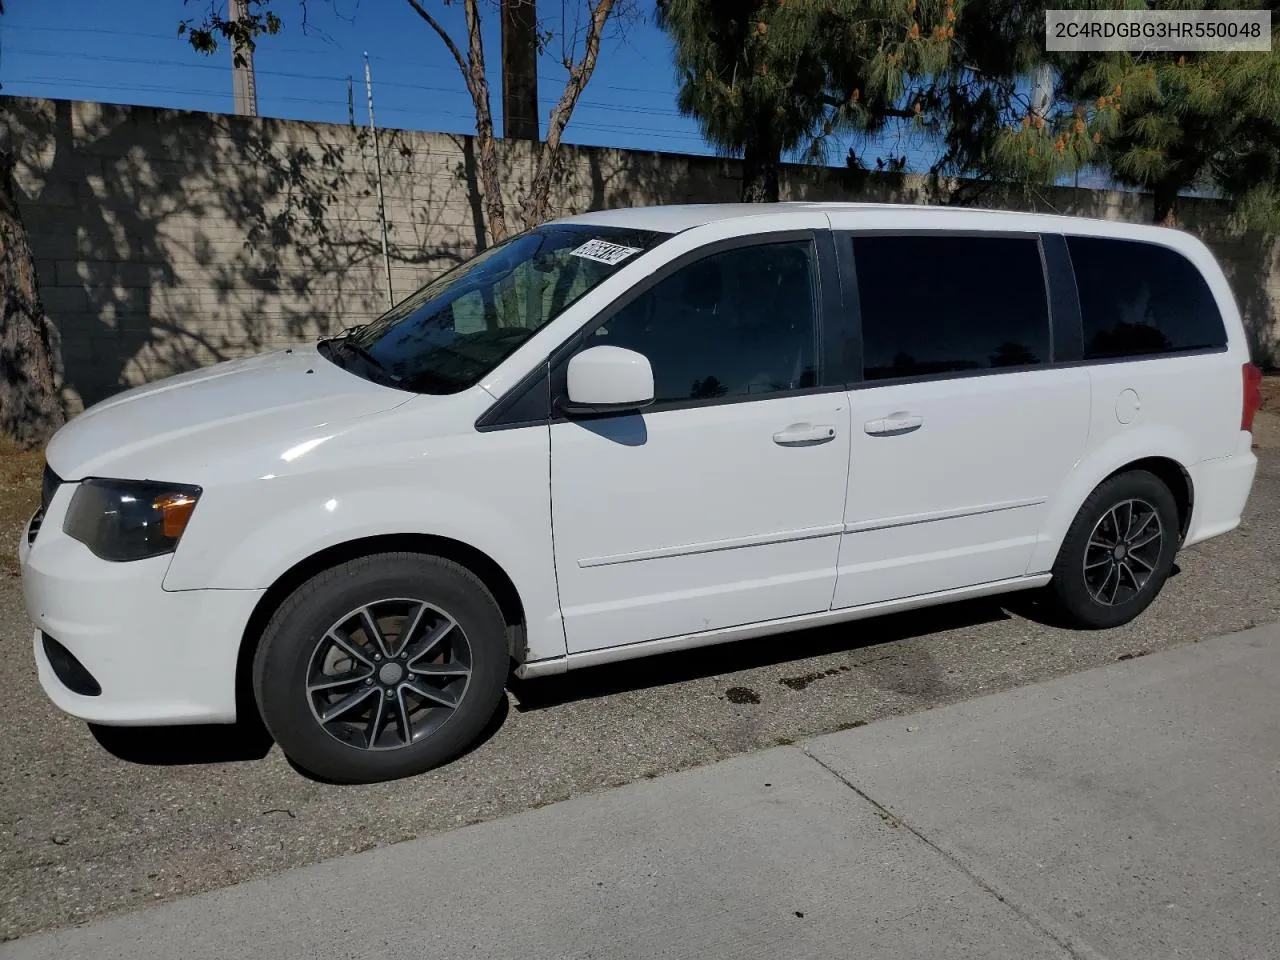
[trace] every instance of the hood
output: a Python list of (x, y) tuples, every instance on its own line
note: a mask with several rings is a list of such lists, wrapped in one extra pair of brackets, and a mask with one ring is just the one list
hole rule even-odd
[[(107, 476), (125, 479), (197, 480), (208, 463), (224, 462), (261, 445), (293, 440), (308, 430), (385, 411), (409, 401), (413, 395), (364, 380), (326, 360), (311, 344), (218, 364), (125, 391), (91, 407), (67, 423), (50, 441), (45, 456), (52, 470), (65, 480), (78, 480), (88, 476)], [(178, 469), (182, 475), (166, 476)]]

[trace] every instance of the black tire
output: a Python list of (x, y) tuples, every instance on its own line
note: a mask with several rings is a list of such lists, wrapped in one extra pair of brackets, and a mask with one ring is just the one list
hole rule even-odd
[[(256, 652), (253, 674), (254, 695), (268, 730), (289, 759), (302, 769), (322, 779), (340, 783), (370, 783), (416, 775), (452, 759), (472, 744), (488, 724), (503, 696), (509, 665), (506, 624), (497, 604), (482, 582), (463, 566), (437, 557), (411, 553), (383, 553), (355, 559), (321, 572), (297, 588), (272, 615)], [(362, 657), (347, 657), (348, 670), (331, 676), (348, 678), (365, 669), (364, 653), (373, 679), (340, 682), (353, 693), (315, 692), (317, 661), (344, 651), (326, 637), (337, 623), (363, 623), (359, 610), (373, 610), (376, 630), (382, 631), (380, 613), (397, 600), (422, 602), (423, 618), (439, 615), (440, 630), (452, 619), (461, 633), (453, 632), (445, 645), (465, 645), (467, 655), (451, 654), (458, 665), (470, 671), (462, 677), (432, 678), (425, 688), (438, 681), (453, 688), (458, 705), (451, 710), (415, 696), (409, 686), (408, 654), (378, 659), (393, 681), (387, 686), (372, 653), (378, 646), (369, 632), (339, 630)], [(358, 691), (371, 691), (366, 722), (356, 713), (348, 720), (322, 723), (326, 697), (353, 696)], [(434, 627), (429, 623), (412, 632), (426, 644)], [(378, 730), (391, 745), (368, 748)], [(431, 720), (415, 732), (411, 718), (416, 713)], [(381, 722), (372, 713), (386, 708), (392, 719)], [(400, 628), (403, 632), (413, 609), (406, 604)], [(393, 632), (383, 637), (390, 648), (400, 638)], [(421, 670), (450, 665), (425, 662)], [(402, 727), (396, 705), (406, 708)]]
[[(1049, 591), (1057, 608), (1070, 625), (1090, 629), (1114, 628), (1134, 620), (1154, 600), (1171, 572), (1180, 539), (1180, 526), (1176, 501), (1164, 482), (1148, 471), (1136, 470), (1117, 475), (1102, 483), (1085, 501), (1068, 531), (1054, 565)], [(1155, 530), (1150, 520), (1144, 530), (1134, 533), (1131, 528), (1146, 515), (1139, 505), (1136, 522), (1131, 516), (1128, 528), (1124, 528), (1126, 503), (1150, 506), (1161, 527), (1158, 549), (1153, 550), (1150, 542), (1133, 549)], [(1096, 545), (1113, 540), (1127, 551), (1119, 551)], [(1144, 564), (1152, 567), (1141, 580)], [(1086, 571), (1086, 553), (1091, 567)]]

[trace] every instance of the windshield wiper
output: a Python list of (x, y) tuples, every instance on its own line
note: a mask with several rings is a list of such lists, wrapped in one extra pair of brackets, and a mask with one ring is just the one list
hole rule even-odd
[(367, 322), (349, 326), (340, 331), (340, 332), (330, 339), (344, 340), (348, 339), (351, 335), (358, 332), (369, 325)]
[(385, 372), (385, 365), (366, 348), (354, 342), (347, 336), (342, 336), (337, 345), (339, 350), (354, 354), (359, 357), (370, 366), (378, 371)]
[(364, 374), (367, 379), (398, 387), (399, 379), (390, 374), (383, 363), (366, 348), (351, 340), (350, 333), (360, 328), (351, 328), (351, 330), (321, 341), (319, 347), (321, 354), (343, 369), (350, 369), (350, 365), (343, 361), (343, 357), (352, 356), (358, 357), (365, 369)]

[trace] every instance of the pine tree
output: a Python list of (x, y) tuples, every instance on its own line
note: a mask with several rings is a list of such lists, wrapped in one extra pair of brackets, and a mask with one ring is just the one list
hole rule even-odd
[[(1095, 114), (1099, 149), (1095, 159), (1119, 182), (1152, 193), (1154, 222), (1176, 225), (1178, 196), (1192, 188), (1219, 192), (1248, 226), (1280, 227), (1280, 23), (1276, 23), (1270, 52), (1133, 53), (1079, 54), (1059, 58), (1064, 98)], [(1246, 7), (1242, 4), (1218, 4), (1215, 8)]]
[[(1207, 189), (1224, 196), (1244, 226), (1280, 229), (1280, 21), (1280, 3), (1272, 3), (1275, 26), (1270, 53), (1178, 52), (1045, 53), (1042, 12), (1027, 17), (1015, 0), (978, 0), (963, 7), (952, 64), (962, 65), (933, 88), (930, 115), (947, 147), (938, 167), (950, 175), (970, 178), (970, 192), (986, 183), (1032, 186), (1051, 183), (1086, 166), (1095, 167), (1119, 183), (1152, 194), (1154, 222), (1176, 225), (1178, 197), (1193, 189)], [(1057, 81), (1049, 103), (1034, 106), (1020, 90), (1029, 74), (1046, 67)], [(1205, 3), (1165, 0), (1120, 5), (1139, 9), (1198, 9)], [(1090, 0), (1058, 4), (1065, 8), (1113, 9), (1115, 3)], [(1253, 2), (1214, 2), (1213, 9), (1253, 9)]]
[(873, 130), (891, 115), (912, 116), (920, 112), (909, 99), (908, 78), (939, 69), (949, 51), (955, 4), (944, 0), (658, 0), (658, 22), (673, 38), (679, 83), (678, 103), (682, 112), (697, 119), (707, 140), (726, 152), (744, 157), (742, 200), (750, 202), (777, 201), (779, 168), (784, 155), (799, 149), (813, 159), (823, 159), (830, 136), (841, 129)]
[(1027, 90), (1031, 79), (1052, 82), (1052, 73), (1045, 77), (1044, 11), (1016, 0), (967, 0), (960, 8), (951, 53), (945, 69), (932, 76), (921, 99), (925, 109), (924, 125), (936, 134), (942, 150), (929, 172), (935, 196), (953, 204), (970, 203), (993, 187), (1032, 189), (1075, 169), (1092, 158), (1096, 149), (1090, 118), (1049, 96), (1037, 103), (1035, 89)]
[[(1036, 190), (1090, 166), (1153, 197), (1155, 222), (1176, 223), (1178, 196), (1203, 187), (1224, 196), (1243, 225), (1280, 230), (1280, 2), (1272, 0), (1273, 41), (1270, 53), (1045, 53), (1043, 9), (1015, 0), (659, 0), (659, 20), (675, 41), (682, 111), (697, 118), (711, 143), (745, 158), (743, 200), (777, 199), (777, 167), (783, 154), (799, 150), (820, 161), (832, 131), (856, 131), (861, 146), (885, 147), (876, 137), (890, 121), (902, 122), (940, 145), (939, 155), (928, 171), (935, 198), (951, 203), (971, 203), (991, 188)], [(1197, 0), (1126, 0), (1134, 9), (1194, 9), (1208, 6)], [(1045, 102), (1032, 103), (1028, 79), (1046, 70), (1053, 90)], [(1110, 0), (1064, 0), (1059, 7), (1115, 8)], [(901, 169), (907, 158), (890, 154), (873, 158), (879, 168)], [(866, 170), (873, 160), (850, 150), (848, 166)], [(1214, 2), (1213, 9), (1253, 8), (1248, 0)]]
[(810, 18), (800, 4), (779, 3), (774, 0), (658, 0), (658, 23), (673, 37), (679, 78), (678, 105), (682, 113), (696, 118), (707, 141), (728, 152), (744, 155), (742, 198), (746, 203), (778, 200), (778, 172), (782, 154), (809, 137), (825, 111), (822, 102), (824, 75)]

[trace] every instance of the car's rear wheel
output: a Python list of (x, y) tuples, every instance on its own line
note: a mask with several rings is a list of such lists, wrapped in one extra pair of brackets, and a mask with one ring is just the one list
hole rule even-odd
[(268, 730), (292, 762), (318, 777), (337, 782), (375, 782), (421, 773), (453, 758), (475, 740), (492, 716), (503, 694), (508, 665), (505, 623), (497, 604), (481, 582), (465, 568), (441, 558), (409, 553), (366, 556), (324, 571), (302, 585), (281, 604), (265, 630), (254, 661), (254, 693)]
[(1115, 627), (1133, 620), (1153, 601), (1171, 572), (1179, 540), (1179, 521), (1176, 501), (1166, 485), (1156, 475), (1138, 469), (1112, 477), (1099, 486), (1082, 505), (1065, 538), (1056, 561), (1050, 588), (1058, 607), (1072, 624), (1093, 629)]

